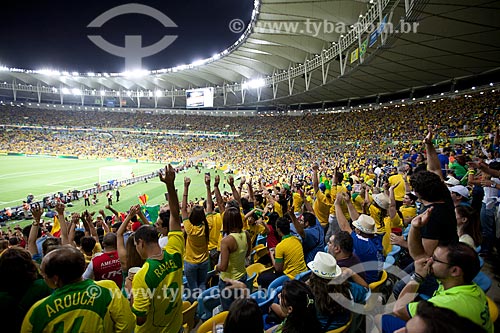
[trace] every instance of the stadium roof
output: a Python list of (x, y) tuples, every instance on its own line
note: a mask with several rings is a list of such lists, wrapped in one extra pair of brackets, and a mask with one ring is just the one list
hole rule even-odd
[[(215, 106), (261, 105), (277, 104), (318, 103), (370, 96), (430, 85), (458, 78), (476, 75), (498, 69), (500, 65), (500, 2), (480, 0), (459, 1), (439, 0), (408, 0), (404, 1), (386, 0), (323, 1), (319, 0), (256, 0), (254, 19), (237, 43), (226, 51), (205, 61), (176, 68), (162, 69), (151, 72), (115, 73), (60, 73), (56, 71), (31, 71), (3, 68), (0, 72), (0, 88), (5, 89), (15, 82), (16, 89), (23, 90), (25, 86), (45, 86), (51, 89), (42, 91), (56, 94), (70, 93), (89, 95), (91, 91), (101, 91), (104, 96), (116, 96), (115, 91), (127, 92), (129, 97), (148, 97), (159, 92), (158, 97), (176, 97), (182, 100), (185, 89), (210, 86), (216, 88)], [(376, 33), (381, 23), (393, 33)], [(408, 33), (402, 33), (401, 19), (405, 20)], [(369, 44), (375, 30), (375, 43), (371, 46), (364, 45), (365, 40)], [(376, 28), (368, 30), (371, 24)]]

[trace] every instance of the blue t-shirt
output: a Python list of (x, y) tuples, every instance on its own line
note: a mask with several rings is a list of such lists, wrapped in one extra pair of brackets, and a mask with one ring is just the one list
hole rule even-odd
[[(352, 231), (351, 236), (353, 240), (353, 244), (354, 252), (359, 258), (362, 263), (373, 262), (370, 266), (371, 269), (365, 269), (366, 273), (366, 281), (368, 284), (379, 280), (379, 271), (383, 268), (383, 264), (384, 260), (383, 254), (382, 237), (378, 235), (372, 238), (365, 238), (354, 231)], [(377, 270), (373, 270), (375, 263), (377, 264)]]
[(439, 159), (442, 172), (443, 177), (446, 177), (446, 169), (449, 163), (449, 158), (447, 155), (443, 154), (439, 154), (438, 156), (438, 160)]
[(323, 251), (325, 246), (324, 239), (324, 231), (320, 224), (318, 220), (316, 220), (316, 225), (309, 227), (304, 230), (305, 234), (305, 239), (302, 240), (302, 243), (304, 251), (304, 258), (306, 263), (307, 263), (313, 260), (317, 252)]

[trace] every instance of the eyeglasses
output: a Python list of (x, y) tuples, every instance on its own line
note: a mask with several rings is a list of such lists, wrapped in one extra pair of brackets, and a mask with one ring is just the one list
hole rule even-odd
[(447, 262), (443, 261), (440, 260), (435, 257), (435, 255), (433, 255), (432, 258), (433, 262), (436, 262), (448, 265), (452, 266), (451, 265), (451, 264)]

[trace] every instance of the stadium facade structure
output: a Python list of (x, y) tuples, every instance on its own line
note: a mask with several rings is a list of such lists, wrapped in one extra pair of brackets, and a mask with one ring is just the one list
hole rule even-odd
[[(421, 88), (444, 84), (451, 93), (460, 83), (477, 76), (498, 77), (500, 65), (500, 20), (500, 3), (477, 0), (464, 1), (390, 0), (323, 1), (307, 0), (284, 2), (277, 0), (255, 0), (252, 20), (237, 42), (226, 50), (210, 58), (188, 65), (159, 70), (118, 73), (91, 73), (63, 72), (51, 69), (34, 70), (0, 67), (0, 97), (6, 101), (78, 107), (104, 108), (110, 104), (123, 109), (179, 110), (185, 108), (186, 90), (203, 87), (215, 87), (214, 110), (223, 114), (234, 111), (236, 115), (249, 115), (238, 112), (247, 109), (250, 115), (258, 113), (259, 108), (271, 107), (279, 111), (301, 109), (301, 105), (313, 105), (325, 110), (336, 105), (349, 107), (356, 101), (382, 102), (383, 96), (403, 96), (412, 100)], [(182, 113), (203, 112), (190, 110)]]

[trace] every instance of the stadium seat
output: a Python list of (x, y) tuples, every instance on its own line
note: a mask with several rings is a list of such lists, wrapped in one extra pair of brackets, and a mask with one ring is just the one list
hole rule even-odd
[(206, 320), (212, 316), (213, 309), (219, 305), (220, 305), (220, 291), (217, 285), (202, 292), (198, 299), (198, 306), (197, 313), (198, 317), (202, 320)]
[(262, 271), (266, 270), (266, 266), (260, 263), (255, 263), (253, 264), (252, 264), (247, 267), (246, 268), (247, 275), (250, 276), (255, 273), (257, 275), (256, 276), (253, 283), (253, 288), (258, 288), (258, 284), (257, 279), (259, 275)]
[(253, 290), (253, 286), (256, 281), (257, 273), (254, 272), (252, 275), (248, 276), (246, 281), (246, 285), (249, 290), (250, 294)]
[(485, 293), (489, 290), (492, 284), (492, 281), (484, 272), (480, 271), (473, 280), (473, 282), (477, 284)]
[(258, 245), (260, 244), (266, 246), (267, 242), (267, 236), (258, 235), (257, 238), (256, 244)]
[(495, 323), (498, 318), (499, 313), (498, 308), (498, 307), (494, 301), (491, 298), (487, 297), (488, 305), (490, 313), (490, 318), (493, 323)]
[(182, 310), (183, 318), (183, 323), (184, 333), (189, 333), (195, 326), (195, 316), (198, 304), (197, 300), (195, 302), (191, 304), (191, 303), (185, 301), (184, 303), (183, 301), (183, 312)]
[(387, 280), (388, 276), (387, 272), (384, 270), (382, 270), (381, 274), (381, 278), (377, 281), (373, 282), (369, 284), (369, 287), (372, 292), (374, 292), (378, 291), (383, 284)]
[(307, 271), (297, 274), (294, 279), (297, 280), (302, 281), (304, 282), (308, 280), (310, 275), (312, 272), (311, 270), (307, 270)]
[(228, 311), (223, 311), (209, 319), (202, 324), (200, 326), (197, 331), (197, 333), (207, 333), (212, 331), (214, 327), (218, 324), (223, 324), (228, 314)]
[(353, 317), (352, 313), (349, 320), (344, 326), (343, 326), (333, 330), (328, 331), (325, 333), (341, 333), (345, 332), (349, 329), (352, 322)]
[(285, 281), (289, 281), (290, 279), (287, 275), (283, 275), (279, 277), (278, 277), (272, 281), (268, 287), (268, 290), (271, 291), (277, 289), (277, 288), (282, 286)]

